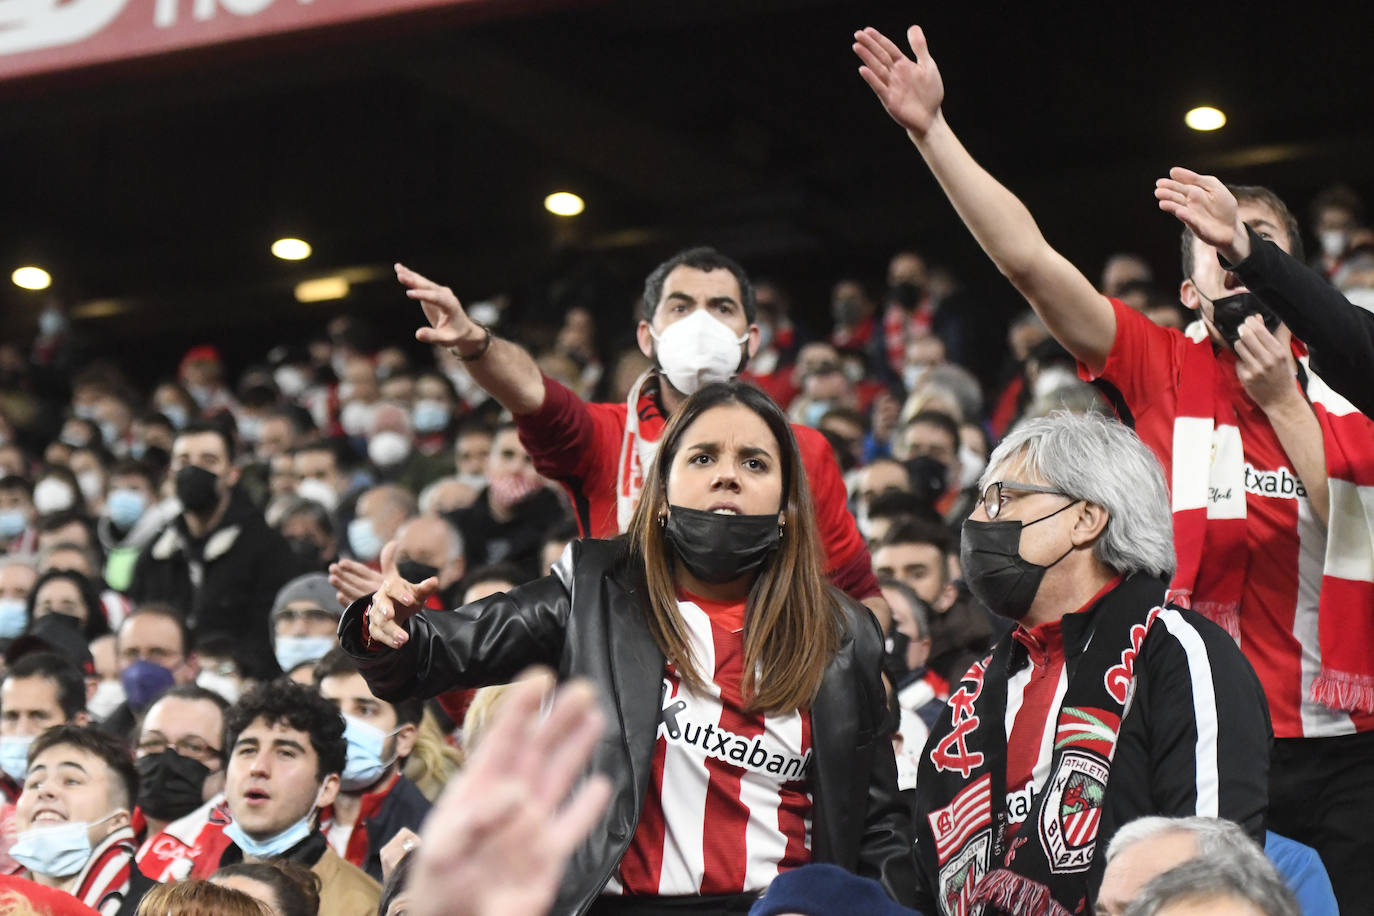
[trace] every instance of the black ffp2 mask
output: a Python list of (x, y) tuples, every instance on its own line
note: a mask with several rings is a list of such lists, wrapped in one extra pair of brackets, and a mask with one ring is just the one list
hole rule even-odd
[(1252, 293), (1247, 291), (1212, 300), (1213, 312), (1212, 322), (1229, 346), (1233, 348), (1240, 336), (1240, 327), (1251, 314), (1258, 314), (1271, 334), (1279, 328), (1280, 320), (1277, 315)]
[(967, 520), (964, 524), (961, 537), (960, 558), (964, 580), (972, 594), (991, 611), (1015, 621), (1021, 620), (1030, 609), (1045, 573), (1073, 550), (1073, 545), (1051, 564), (1043, 566), (1024, 559), (1019, 552), (1020, 537), (1023, 528), (1041, 522), (1077, 504), (1076, 500), (1041, 518), (1025, 523), (1016, 520), (996, 521)]
[(158, 819), (175, 820), (192, 812), (203, 803), (203, 788), (210, 771), (206, 765), (169, 747), (156, 754), (149, 754), (134, 761), (139, 775), (139, 805), (147, 814)]
[(175, 478), (175, 491), (178, 499), (187, 511), (198, 514), (203, 514), (214, 508), (219, 499), (218, 489), (219, 479), (214, 473), (194, 465), (188, 465), (177, 471)]
[(665, 525), (665, 535), (680, 562), (698, 579), (711, 584), (721, 584), (733, 581), (760, 568), (780, 543), (780, 532), (777, 514), (765, 515), (731, 515), (671, 506)]

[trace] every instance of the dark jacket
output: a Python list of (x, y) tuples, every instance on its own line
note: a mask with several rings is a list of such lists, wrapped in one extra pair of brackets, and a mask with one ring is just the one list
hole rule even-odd
[[(577, 915), (586, 911), (617, 867), (633, 837), (649, 783), (657, 729), (665, 660), (645, 623), (643, 571), (631, 568), (624, 541), (576, 540), (550, 576), (451, 612), (423, 612), (407, 621), (410, 638), (400, 650), (367, 651), (361, 644), (363, 615), (370, 598), (353, 603), (340, 622), (340, 644), (356, 659), (374, 694), (385, 700), (432, 696), (449, 688), (507, 682), (533, 663), (556, 668), (560, 678), (583, 677), (595, 683), (609, 726), (592, 754), (591, 769), (606, 774), (615, 785), (612, 800), (600, 823), (572, 854), (552, 913)], [(894, 756), (886, 730), (886, 699), (878, 676), (883, 644), (875, 619), (863, 607), (835, 593), (845, 612), (847, 631), (811, 708), (813, 751), (813, 861), (833, 863), (879, 881), (896, 900), (909, 903), (916, 889), (910, 813), (897, 794)]]
[[(360, 867), (370, 876), (380, 883), (384, 880), (380, 855), (381, 850), (403, 827), (418, 832), (432, 805), (415, 784), (403, 775), (398, 775), (394, 782), (376, 802), (369, 804), (370, 796), (366, 796), (359, 816), (366, 840), (366, 854)], [(351, 836), (348, 851), (352, 859), (353, 845)]]
[(296, 559), (282, 536), (267, 525), (260, 511), (236, 489), (220, 524), (203, 538), (191, 538), (183, 515), (176, 516), (142, 551), (136, 561), (128, 596), (135, 605), (151, 602), (166, 602), (184, 613), (191, 634), (199, 639), (213, 633), (227, 634), (242, 642), (253, 656), (263, 660), (258, 677), (269, 677), (278, 673), (269, 638), (269, 612), (278, 589), (298, 572)]
[(1370, 368), (1374, 363), (1374, 314), (1351, 303), (1323, 277), (1271, 242), (1263, 239), (1247, 226), (1251, 248), (1250, 256), (1233, 266), (1221, 259), (1222, 266), (1232, 271), (1287, 324), (1294, 334), (1310, 348), (1312, 368), (1330, 387), (1344, 396), (1366, 416), (1374, 417), (1374, 385), (1371, 381)]

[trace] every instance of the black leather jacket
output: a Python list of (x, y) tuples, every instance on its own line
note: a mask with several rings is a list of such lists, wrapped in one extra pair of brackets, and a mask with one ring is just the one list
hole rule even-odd
[[(614, 872), (633, 838), (650, 777), (665, 660), (645, 623), (643, 572), (633, 570), (623, 541), (575, 541), (552, 575), (450, 612), (422, 612), (406, 622), (411, 639), (400, 649), (365, 650), (361, 643), (363, 616), (370, 598), (358, 599), (340, 621), (340, 644), (357, 661), (375, 696), (387, 700), (432, 696), (454, 688), (506, 683), (531, 664), (548, 665), (563, 679), (581, 676), (596, 684), (608, 726), (593, 754), (590, 768), (611, 777), (615, 791), (604, 818), (571, 856), (552, 913), (584, 914)], [(915, 896), (915, 862), (909, 810), (896, 791), (894, 754), (885, 728), (886, 704), (879, 676), (882, 643), (876, 622), (865, 608), (834, 592), (845, 611), (847, 631), (812, 707), (813, 861), (833, 863), (881, 882), (894, 899), (908, 904)]]

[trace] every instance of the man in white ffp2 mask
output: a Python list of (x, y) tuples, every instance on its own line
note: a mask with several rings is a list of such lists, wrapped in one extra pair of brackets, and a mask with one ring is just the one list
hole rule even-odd
[[(419, 340), (451, 349), (475, 381), (513, 415), (520, 437), (541, 476), (560, 482), (568, 490), (582, 535), (608, 538), (626, 529), (666, 420), (691, 394), (707, 383), (734, 379), (759, 347), (753, 291), (745, 271), (734, 261), (709, 247), (681, 251), (655, 268), (646, 279), (642, 314), (636, 329), (638, 347), (655, 365), (634, 384), (624, 404), (586, 404), (567, 388), (543, 374), (529, 353), (469, 316), (451, 290), (397, 264), (397, 277), (425, 312), (429, 325), (416, 332)], [(884, 622), (888, 615), (863, 541), (846, 506), (846, 492), (834, 455), (823, 437), (813, 430), (795, 427), (816, 509), (831, 582), (872, 607)]]

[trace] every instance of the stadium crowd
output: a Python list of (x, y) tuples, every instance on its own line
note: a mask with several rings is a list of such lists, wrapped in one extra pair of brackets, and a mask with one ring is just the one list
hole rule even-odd
[(1028, 211), (966, 152), (941, 115), (944, 86), (918, 28), (905, 51), (872, 29), (854, 36), (863, 77), (912, 143), (969, 231), (1030, 306), (1004, 329), (1010, 360), (991, 386), (964, 367), (987, 329), (971, 327), (959, 282), (912, 250), (893, 253), (881, 288), (837, 277), (827, 329), (804, 327), (785, 290), (709, 247), (680, 251), (647, 274), (630, 349), (606, 352), (604, 316), (579, 306), (539, 350), (492, 304), (466, 310), (449, 287), (397, 264), (397, 297), (409, 296), (427, 358), (343, 315), (306, 341), (271, 341), (257, 361), (232, 373), (213, 343), (194, 347), (149, 391), (134, 386), (128, 364), (83, 360), (62, 306), (46, 306), (33, 341), (0, 343), (0, 900), (41, 913), (437, 914), (442, 913), (1163, 913), (1201, 902), (1243, 913), (1374, 913), (1374, 429), (1374, 240), (1356, 195), (1336, 187), (1311, 202), (1309, 263), (1298, 219), (1276, 193), (1174, 168), (1153, 192), (1183, 232), (1178, 289), (1129, 252), (1113, 256), (1092, 281), (1047, 245)]

